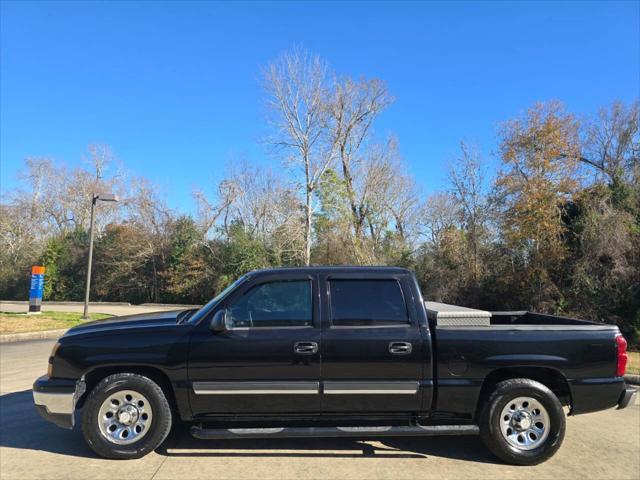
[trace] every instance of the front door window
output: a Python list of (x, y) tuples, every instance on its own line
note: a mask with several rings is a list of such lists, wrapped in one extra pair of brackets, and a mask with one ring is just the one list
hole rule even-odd
[(275, 328), (312, 326), (312, 305), (311, 282), (307, 280), (295, 280), (293, 281), (277, 281), (259, 284), (249, 290), (232, 304), (228, 307), (226, 320), (229, 328), (255, 328), (270, 327)]

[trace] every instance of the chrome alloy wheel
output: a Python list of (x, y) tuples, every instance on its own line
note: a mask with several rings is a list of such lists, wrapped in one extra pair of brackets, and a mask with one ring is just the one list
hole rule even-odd
[(520, 450), (531, 450), (536, 448), (543, 444), (549, 434), (550, 426), (550, 418), (544, 406), (536, 399), (529, 397), (517, 397), (506, 404), (501, 413), (500, 420), (500, 427), (502, 435), (508, 444)]
[(113, 443), (120, 445), (126, 445), (136, 442), (146, 434), (150, 428), (152, 420), (152, 411), (150, 403), (144, 395), (132, 390), (122, 390), (109, 395), (102, 404), (99, 411), (97, 420), (100, 432), (104, 438)]

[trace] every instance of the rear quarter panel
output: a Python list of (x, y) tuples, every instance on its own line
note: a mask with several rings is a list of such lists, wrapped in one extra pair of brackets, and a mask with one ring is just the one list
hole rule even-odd
[(562, 326), (540, 325), (495, 325), (490, 327), (435, 327), (434, 332), (437, 359), (436, 366), (437, 390), (435, 411), (471, 417), (475, 414), (481, 389), (487, 376), (500, 369), (519, 367), (538, 367), (552, 369), (560, 373), (567, 381), (571, 395), (572, 414), (609, 408), (616, 405), (625, 381), (615, 375), (616, 360), (615, 337), (618, 332), (617, 327), (606, 325)]

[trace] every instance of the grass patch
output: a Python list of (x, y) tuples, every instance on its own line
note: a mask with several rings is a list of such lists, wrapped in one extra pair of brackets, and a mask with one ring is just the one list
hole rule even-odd
[(640, 375), (640, 352), (634, 351), (628, 351), (628, 363), (626, 373)]
[[(39, 315), (29, 315), (22, 313), (16, 313), (0, 312), (0, 334), (10, 334), (62, 329), (67, 329), (85, 322), (81, 317), (81, 313), (49, 311), (44, 311)], [(100, 320), (112, 316), (108, 314), (94, 313), (90, 315), (91, 320)]]

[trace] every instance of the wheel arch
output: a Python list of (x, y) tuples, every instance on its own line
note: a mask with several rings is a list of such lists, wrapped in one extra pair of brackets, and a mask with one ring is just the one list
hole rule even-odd
[(553, 368), (548, 367), (528, 366), (515, 366), (495, 369), (486, 376), (482, 384), (478, 399), (475, 418), (479, 418), (480, 411), (499, 382), (515, 378), (524, 378), (536, 381), (544, 385), (554, 393), (562, 405), (572, 408), (572, 404), (571, 391), (566, 377), (559, 371)]
[(121, 373), (129, 373), (141, 375), (146, 377), (158, 384), (162, 390), (174, 414), (178, 412), (175, 393), (170, 380), (166, 373), (159, 368), (146, 366), (134, 365), (116, 365), (112, 366), (97, 367), (85, 373), (82, 378), (86, 386), (85, 392), (79, 399), (76, 405), (76, 409), (82, 408), (86, 400), (91, 392), (100, 381), (110, 375)]

